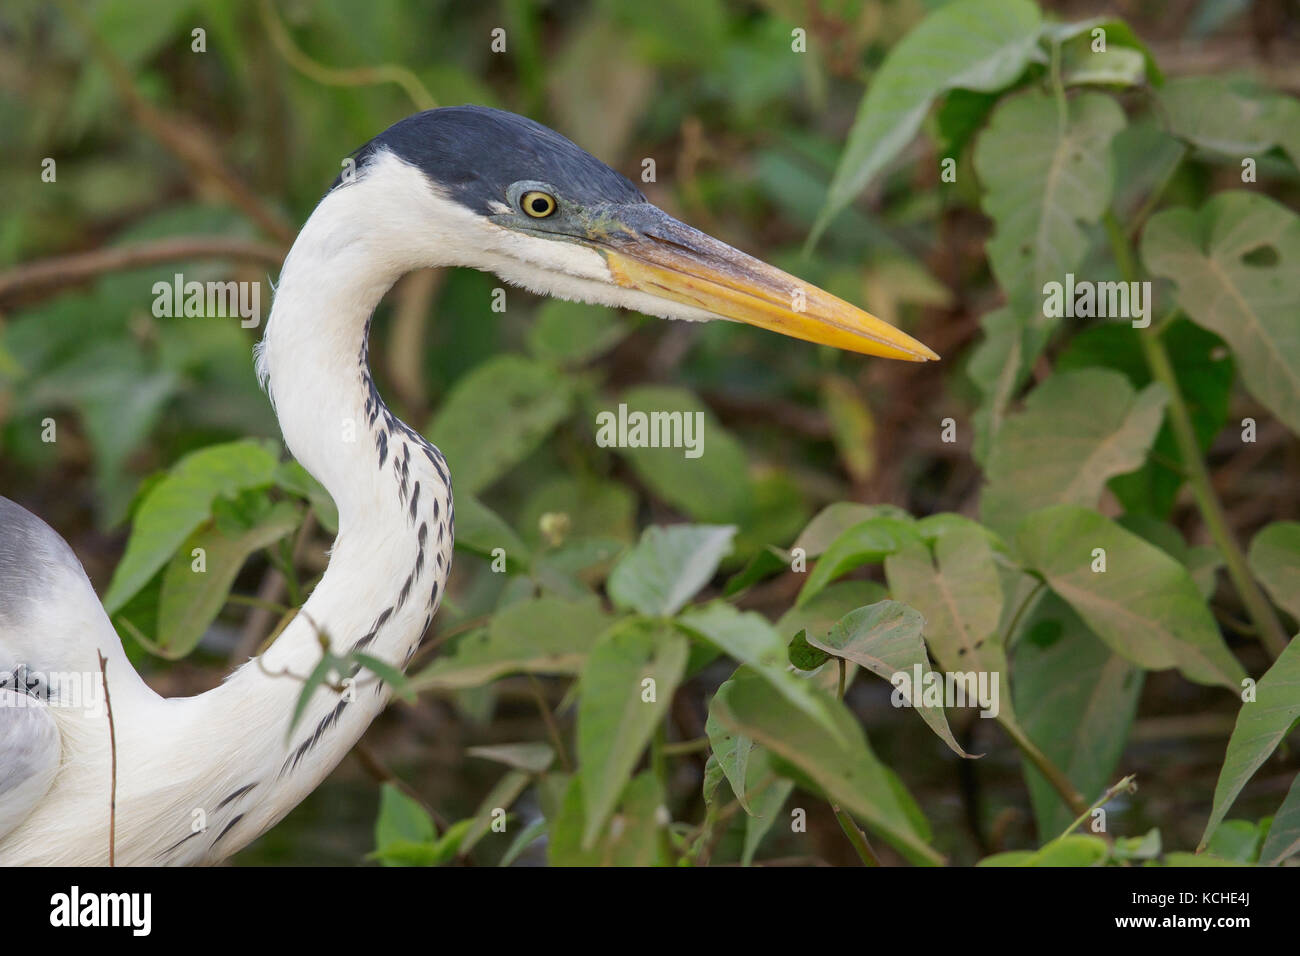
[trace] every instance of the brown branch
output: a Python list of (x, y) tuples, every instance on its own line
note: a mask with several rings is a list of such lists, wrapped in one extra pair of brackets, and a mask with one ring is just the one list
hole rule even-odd
[(115, 727), (106, 670), (107, 662), (103, 654), (97, 651), (103, 684), (107, 714), (110, 732), (111, 763), (110, 810), (109, 848), (109, 867), (115, 867), (115, 824), (116, 802), (116, 782), (117, 762), (115, 732)]
[(17, 292), (50, 287), (60, 288), (84, 282), (106, 273), (166, 262), (200, 258), (226, 258), (261, 262), (272, 266), (281, 264), (284, 254), (283, 247), (261, 241), (229, 237), (186, 236), (100, 249), (64, 256), (48, 258), (17, 266), (0, 273), (0, 301)]

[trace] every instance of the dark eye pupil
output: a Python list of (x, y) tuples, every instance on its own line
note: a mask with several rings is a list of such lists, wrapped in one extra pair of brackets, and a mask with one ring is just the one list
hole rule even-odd
[(533, 200), (531, 205), (532, 209), (535, 213), (542, 213), (548, 210), (548, 203), (544, 198), (538, 197)]

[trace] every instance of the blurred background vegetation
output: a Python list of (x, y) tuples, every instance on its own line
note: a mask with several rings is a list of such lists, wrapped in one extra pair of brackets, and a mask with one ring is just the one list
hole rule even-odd
[[(690, 0), (555, 2), (149, 0), (48, 4), (16, 0), (0, 14), (0, 491), (44, 517), (71, 542), (101, 594), (121, 556), (131, 507), (148, 478), (191, 450), (239, 437), (279, 437), (272, 411), (254, 378), (250, 347), (261, 333), (232, 320), (154, 318), (150, 288), (161, 277), (266, 279), (349, 152), (416, 108), (470, 102), (512, 109), (552, 126), (638, 182), (651, 200), (688, 222), (898, 323), (947, 359), (924, 367), (835, 354), (728, 324), (676, 325), (540, 300), (510, 288), (504, 313), (490, 310), (494, 277), (464, 270), (408, 276), (388, 298), (374, 325), (371, 353), (382, 392), (400, 416), (455, 453), (483, 439), (463, 410), (520, 417), (488, 457), (456, 470), (456, 489), (483, 497), (534, 549), (578, 533), (622, 547), (645, 525), (687, 518), (740, 525), (734, 571), (766, 544), (787, 546), (822, 505), (841, 500), (896, 504), (915, 514), (973, 511), (981, 480), (965, 427), (954, 445), (940, 440), (941, 420), (969, 421), (978, 396), (965, 370), (982, 316), (1000, 302), (983, 250), (989, 230), (971, 176), (941, 188), (934, 135), (921, 138), (804, 252), (864, 88), (884, 55), (938, 0)], [(392, 706), (322, 788), (234, 862), (356, 863), (372, 848), (379, 779), (393, 773), (448, 819), (469, 815), (499, 775), (491, 763), (464, 756), (467, 746), (541, 738), (529, 684), (522, 680)], [(1014, 750), (977, 720), (951, 719), (978, 764), (954, 760), (920, 722), (891, 708), (880, 681), (850, 696), (882, 758), (903, 772), (954, 860), (1033, 843), (1032, 818)], [(1245, 72), (1284, 92), (1300, 89), (1300, 13), (1284, 0), (1124, 0), (1043, 3), (1060, 20), (1118, 13), (1146, 43), (1167, 75)], [(1125, 761), (1145, 768), (1128, 833), (1159, 820), (1168, 844), (1195, 845), (1235, 711), (1232, 700), (1164, 672), (1147, 681)], [(1215, 477), (1234, 528), (1243, 538), (1268, 520), (1300, 517), (1300, 446), (1272, 425)], [(596, 448), (589, 438), (594, 412), (619, 400), (708, 411), (710, 453), (698, 469)], [(191, 656), (171, 664), (127, 646), (156, 689), (172, 696), (202, 692), (252, 651), (275, 621), (262, 610), (231, 606)], [(54, 275), (34, 280), (28, 268), (41, 259), (175, 238), (229, 242), (240, 254)], [(472, 556), (460, 555), (435, 633), (456, 627), (499, 602), (505, 582)], [(774, 834), (765, 857), (850, 862), (853, 854), (827, 810), (810, 810), (811, 845)], [(1196, 157), (1181, 167), (1165, 198), (1197, 204), (1238, 170)], [(564, 378), (512, 376), (516, 394), (469, 383), (502, 354), (565, 369)], [(261, 557), (244, 568), (235, 590), (276, 602), (290, 597), (281, 573)], [(776, 618), (789, 607), (800, 581), (785, 574), (748, 593), (741, 605)], [(702, 734), (702, 706), (687, 697), (673, 712), (686, 737)], [(308, 529), (297, 558), (318, 571), (329, 534)], [(1264, 785), (1236, 809), (1251, 817), (1275, 808), (1282, 792)], [(1272, 176), (1268, 190), (1294, 208), (1299, 191), (1293, 171)], [(1198, 516), (1183, 495), (1172, 520), (1198, 540)], [(1231, 395), (1231, 422), (1258, 408), (1240, 389)], [(698, 792), (699, 766), (685, 762), (676, 785)], [(807, 29), (808, 55), (789, 54), (793, 28)], [(491, 52), (492, 29), (506, 29), (507, 52)], [(56, 419), (59, 441), (41, 442), (44, 418)], [(46, 157), (58, 164), (55, 182), (40, 179)], [(474, 403), (495, 391), (500, 413)], [(641, 182), (645, 159), (654, 160), (655, 181)]]

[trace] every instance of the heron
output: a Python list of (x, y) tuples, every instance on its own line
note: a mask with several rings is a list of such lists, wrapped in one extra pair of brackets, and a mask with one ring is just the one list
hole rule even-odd
[[(338, 507), (337, 534), (324, 575), (298, 612), (264, 653), (236, 668), (218, 687), (190, 698), (162, 698), (137, 673), (72, 548), (42, 520), (0, 497), (0, 856), (2, 864), (101, 865), (109, 861), (110, 835), (118, 865), (213, 865), (241, 849), (284, 817), (342, 760), (389, 701), (392, 688), (374, 675), (348, 695), (331, 686), (317, 686), (288, 734), (302, 682), (321, 660), (321, 638), (403, 669), (438, 611), (451, 568), (454, 518), (451, 475), (440, 450), (393, 414), (375, 387), (367, 359), (371, 315), (387, 290), (407, 272), (434, 266), (484, 270), (535, 293), (636, 311), (669, 320), (735, 320), (810, 342), (875, 356), (921, 362), (939, 357), (919, 341), (868, 313), (683, 223), (649, 202), (633, 182), (553, 130), (513, 113), (473, 105), (426, 110), (397, 122), (354, 153), (354, 174), (337, 178), (302, 227), (284, 261), (255, 363), (289, 451), (325, 488)], [(112, 708), (72, 706), (77, 679), (104, 682)]]

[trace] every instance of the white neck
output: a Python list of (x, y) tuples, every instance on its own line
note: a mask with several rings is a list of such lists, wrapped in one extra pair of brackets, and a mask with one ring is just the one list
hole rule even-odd
[[(328, 491), (339, 509), (339, 531), (326, 572), (306, 603), (263, 657), (245, 664), (219, 687), (191, 699), (159, 699), (128, 668), (110, 673), (118, 762), (116, 827), (119, 865), (217, 862), (241, 848), (283, 817), (343, 759), (388, 701), (388, 687), (361, 670), (345, 695), (326, 685), (317, 689), (290, 736), (290, 721), (305, 680), (321, 659), (321, 634), (337, 656), (358, 650), (398, 668), (406, 666), (440, 603), (452, 559), (453, 509), (449, 474), (441, 453), (386, 409), (369, 376), (366, 342), (370, 314), (399, 275), (429, 261), (394, 253), (397, 246), (367, 224), (407, 221), (362, 181), (327, 195), (303, 228), (285, 262), (258, 359), (289, 450)], [(100, 862), (108, 843), (107, 801), (100, 788), (109, 777), (101, 721), (76, 718), (62, 715), (66, 757), (84, 765), (83, 771), (62, 773), (41, 810), (44, 845), (14, 848), (12, 858), (54, 863)], [(86, 820), (85, 808), (103, 805), (103, 819)], [(117, 644), (105, 618), (103, 641)], [(58, 842), (48, 839), (51, 829), (68, 831)]]

